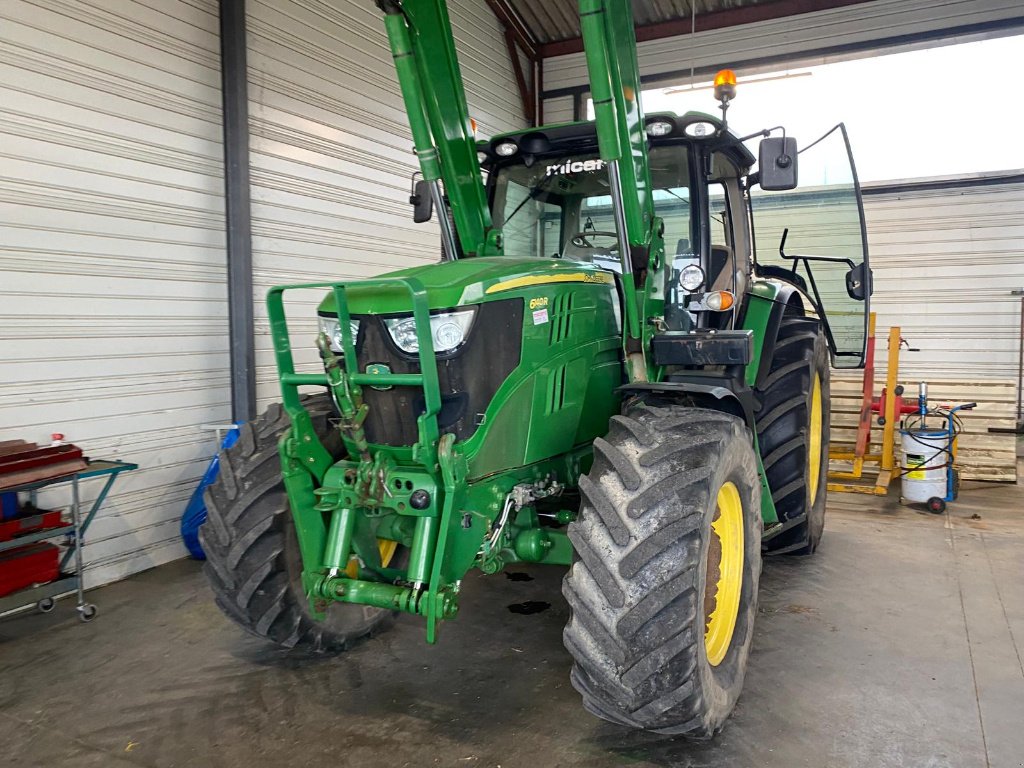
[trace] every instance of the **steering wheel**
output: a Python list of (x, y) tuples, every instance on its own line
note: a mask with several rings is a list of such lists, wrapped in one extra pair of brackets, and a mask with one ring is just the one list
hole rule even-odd
[(588, 237), (599, 236), (609, 237), (615, 239), (615, 243), (605, 248), (610, 252), (618, 249), (618, 236), (616, 232), (590, 230), (576, 233), (570, 240), (572, 244), (578, 247), (596, 248), (588, 239)]

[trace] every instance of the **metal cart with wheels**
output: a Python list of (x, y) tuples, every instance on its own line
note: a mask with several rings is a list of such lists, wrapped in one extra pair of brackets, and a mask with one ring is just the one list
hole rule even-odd
[[(58, 577), (53, 581), (24, 589), (0, 598), (0, 615), (35, 605), (40, 612), (51, 612), (55, 606), (55, 597), (75, 591), (77, 598), (77, 610), (82, 621), (89, 622), (97, 613), (96, 605), (86, 602), (83, 572), (82, 547), (85, 533), (100, 509), (118, 475), (123, 472), (138, 469), (138, 464), (119, 461), (97, 460), (77, 472), (4, 489), (4, 492), (28, 492), (33, 506), (40, 489), (63, 483), (71, 483), (71, 522), (58, 528), (49, 528), (0, 542), (0, 553), (29, 544), (64, 537), (67, 547), (59, 561)], [(82, 479), (105, 477), (107, 481), (83, 518), (78, 485)], [(67, 568), (73, 561), (73, 570)]]

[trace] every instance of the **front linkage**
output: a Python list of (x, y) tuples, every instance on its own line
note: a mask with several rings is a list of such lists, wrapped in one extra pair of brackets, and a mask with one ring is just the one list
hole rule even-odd
[[(476, 483), (467, 483), (468, 466), (452, 434), (440, 435), (437, 418), (442, 406), (436, 360), (429, 329), (429, 309), (425, 288), (415, 278), (387, 278), (348, 284), (337, 283), (284, 286), (273, 289), (268, 296), (268, 308), (285, 409), (293, 425), (279, 443), (284, 481), (303, 560), (302, 582), (314, 616), (323, 619), (330, 601), (353, 603), (425, 616), (428, 642), (435, 642), (438, 621), (455, 616), (461, 577), (474, 565), (487, 573), (496, 573), (508, 562), (521, 561), (570, 564), (573, 550), (564, 531), (541, 527), (534, 504), (538, 499), (557, 495), (566, 487), (556, 479), (578, 477), (585, 451), (498, 474)], [(411, 298), (419, 345), (419, 373), (359, 372), (346, 290), (355, 287), (387, 293), (403, 292)], [(317, 340), (325, 374), (296, 374), (283, 306), (283, 292), (299, 289), (331, 288), (338, 309), (343, 355), (334, 354), (324, 334)], [(425, 408), (418, 420), (418, 441), (410, 447), (369, 446), (363, 427), (368, 409), (362, 398), (362, 387), (422, 387)], [(336, 460), (321, 443), (300, 400), (299, 386), (326, 386), (332, 393), (348, 458)], [(400, 568), (384, 558), (379, 542), (408, 542), (408, 559)], [(563, 509), (555, 517), (564, 526), (575, 514)]]
[[(315, 617), (323, 618), (329, 601), (349, 602), (426, 616), (428, 623), (428, 640), (433, 641), (438, 620), (455, 615), (457, 584), (444, 584), (435, 555), (451, 515), (459, 461), (452, 449), (452, 436), (440, 440), (437, 419), (441, 400), (430, 334), (419, 333), (421, 374), (360, 374), (357, 367), (345, 283), (281, 287), (270, 292), (268, 302), (275, 352), (281, 377), (284, 405), (293, 425), (280, 441), (280, 451), (285, 485), (296, 526), (303, 563), (302, 581)], [(283, 291), (296, 288), (331, 288), (337, 304), (343, 336), (343, 356), (333, 354), (323, 334), (317, 343), (325, 364), (325, 374), (295, 374), (283, 305)], [(360, 386), (371, 383), (377, 386), (422, 386), (426, 407), (418, 422), (419, 439), (411, 450), (412, 466), (398, 467), (394, 458), (384, 451), (371, 453), (362, 425), (367, 413)], [(341, 414), (338, 424), (351, 459), (335, 462), (319, 440), (299, 397), (299, 385), (327, 385)], [(417, 280), (398, 278), (361, 282), (359, 286), (387, 291), (405, 290), (411, 298), (418, 329), (430, 326), (426, 292)], [(384, 565), (376, 538), (406, 539), (412, 528), (405, 587), (394, 583), (403, 574)], [(379, 530), (386, 513), (392, 530)], [(356, 568), (350, 565), (353, 553), (358, 557)], [(378, 525), (363, 524), (377, 518)]]

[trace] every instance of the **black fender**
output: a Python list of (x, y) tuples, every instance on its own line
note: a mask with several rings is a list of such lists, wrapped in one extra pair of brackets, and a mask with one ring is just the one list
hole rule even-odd
[(784, 316), (788, 314), (798, 313), (801, 317), (806, 313), (804, 302), (799, 291), (795, 286), (783, 284), (773, 301), (769, 317), (763, 332), (763, 338), (754, 386), (758, 389), (768, 375), (778, 339), (779, 330)]
[(742, 419), (756, 435), (754, 416), (757, 407), (752, 390), (743, 384), (742, 376), (715, 373), (711, 375), (696, 373), (691, 376), (684, 374), (672, 376), (670, 380), (659, 382), (635, 382), (619, 387), (617, 391), (655, 405), (659, 402), (683, 403), (691, 406), (726, 412)]

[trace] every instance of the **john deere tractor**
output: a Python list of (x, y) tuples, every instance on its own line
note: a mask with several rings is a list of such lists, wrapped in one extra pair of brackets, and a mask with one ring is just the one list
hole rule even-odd
[[(539, 563), (568, 567), (562, 590), (572, 612), (563, 637), (573, 661), (571, 679), (589, 712), (615, 723), (665, 733), (708, 737), (722, 727), (740, 692), (754, 629), (762, 553), (810, 554), (821, 540), (825, 516), (830, 366), (859, 367), (863, 361), (870, 280), (859, 191), (842, 125), (803, 152), (778, 128), (741, 138), (727, 127), (725, 110), (735, 94), (735, 76), (724, 70), (715, 81), (722, 114), (643, 114), (634, 34), (628, 0), (579, 0), (595, 120), (533, 128), (476, 141), (468, 112), (444, 0), (380, 0), (421, 174), (412, 199), (416, 220), (438, 219), (443, 251), (441, 261), (366, 280), (273, 288), (267, 302), (283, 401), (243, 428), (237, 444), (222, 455), (220, 478), (207, 494), (209, 518), (201, 532), (210, 583), (222, 610), (246, 630), (282, 646), (335, 652), (384, 629), (398, 612), (423, 617), (428, 643), (458, 610), (461, 583), (471, 568), (491, 575), (512, 564)], [(310, 287), (320, 291), (318, 336), (294, 339), (285, 318), (285, 294)], [(293, 349), (316, 346), (321, 361), (312, 371), (296, 363)], [(756, 161), (744, 142), (761, 138)]]

